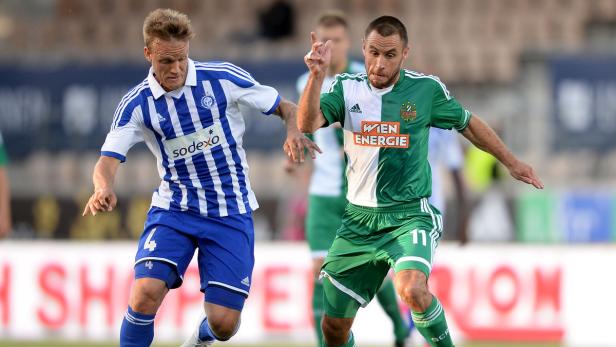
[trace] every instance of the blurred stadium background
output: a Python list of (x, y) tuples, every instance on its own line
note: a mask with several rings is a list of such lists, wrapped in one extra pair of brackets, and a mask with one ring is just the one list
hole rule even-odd
[[(431, 285), (446, 307), (453, 334), (462, 346), (616, 346), (613, 327), (616, 308), (616, 74), (616, 0), (254, 0), (89, 0), (0, 0), (0, 127), (8, 154), (13, 229), (8, 239), (0, 241), (0, 346), (29, 346), (18, 341), (37, 341), (36, 346), (84, 345), (115, 340), (126, 304), (136, 237), (140, 234), (152, 190), (159, 184), (153, 158), (142, 145), (132, 150), (115, 183), (120, 200), (117, 211), (95, 217), (81, 217), (81, 211), (91, 190), (91, 173), (119, 99), (148, 72), (142, 53), (141, 27), (146, 14), (159, 6), (187, 12), (198, 34), (190, 46), (193, 60), (229, 60), (251, 72), (258, 81), (274, 86), (286, 97), (296, 101), (295, 80), (305, 69), (302, 58), (309, 47), (309, 35), (320, 12), (334, 8), (349, 15), (355, 59), (361, 60), (361, 33), (369, 21), (381, 14), (396, 14), (408, 27), (412, 49), (406, 68), (440, 76), (458, 100), (497, 128), (509, 146), (537, 169), (547, 188), (541, 192), (516, 184), (489, 159), (468, 148), (465, 174), (474, 206), (469, 223), (470, 244), (460, 246), (455, 233), (455, 202), (449, 186), (445, 241), (438, 250)], [(247, 132), (244, 138), (251, 167), (251, 181), (262, 207), (255, 214), (257, 257), (253, 290), (243, 317), (243, 327), (232, 343), (248, 343), (253, 346), (308, 346), (313, 339), (310, 323), (310, 258), (303, 240), (302, 220), (305, 207), (305, 172), (291, 178), (283, 172), (283, 128), (277, 119), (246, 113)], [(176, 344), (191, 332), (199, 314), (201, 300), (195, 266), (189, 269), (184, 286), (173, 293), (158, 316), (157, 341)], [(371, 305), (359, 313), (355, 329), (359, 345), (390, 345), (390, 325), (381, 310)]]

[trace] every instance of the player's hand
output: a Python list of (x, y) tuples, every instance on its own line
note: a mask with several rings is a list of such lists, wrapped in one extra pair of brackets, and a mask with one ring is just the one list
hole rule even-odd
[(101, 188), (96, 190), (89, 199), (81, 216), (84, 216), (91, 213), (94, 217), (98, 212), (112, 211), (115, 207), (117, 203), (117, 198), (115, 194), (111, 188)]
[(543, 189), (544, 185), (543, 184), (535, 173), (531, 166), (521, 161), (518, 161), (509, 167), (509, 171), (512, 177), (516, 179), (531, 185), (538, 189)]
[(309, 69), (311, 74), (321, 77), (324, 77), (327, 70), (330, 64), (331, 58), (331, 41), (329, 40), (325, 43), (317, 40), (315, 32), (311, 32), (311, 50), (305, 55), (304, 60), (306, 64)]
[(304, 162), (306, 150), (313, 160), (316, 156), (315, 152), (322, 153), (321, 149), (312, 141), (299, 131), (294, 131), (287, 134), (287, 138), (283, 146), (284, 150), (287, 155), (293, 162), (298, 163)]

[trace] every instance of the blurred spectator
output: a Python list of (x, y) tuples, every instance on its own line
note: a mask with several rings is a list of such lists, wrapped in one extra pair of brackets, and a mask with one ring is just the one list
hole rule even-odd
[[(455, 212), (456, 217), (455, 232), (455, 237), (463, 244), (467, 242), (468, 205), (466, 195), (466, 186), (463, 177), (462, 171), (464, 160), (461, 144), (458, 140), (456, 132), (437, 128), (431, 128), (430, 132), (428, 158), (432, 172), (432, 194), (430, 198), (430, 203), (437, 208), (445, 215), (445, 200), (443, 192), (442, 173), (446, 171), (451, 174), (452, 181), (455, 191)], [(447, 229), (451, 230), (448, 226)]]
[(7, 237), (11, 230), (11, 220), (10, 197), (10, 190), (8, 176), (6, 168), (8, 160), (1, 133), (0, 134), (0, 238)]
[(294, 23), (295, 18), (294, 14), (293, 7), (285, 1), (277, 1), (261, 12), (259, 16), (259, 22), (262, 36), (268, 39), (273, 40), (284, 38), (293, 35)]

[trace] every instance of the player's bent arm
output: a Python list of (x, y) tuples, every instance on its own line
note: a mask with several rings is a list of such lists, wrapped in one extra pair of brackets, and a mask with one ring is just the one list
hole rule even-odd
[(275, 112), (277, 114), (282, 118), (286, 125), (287, 137), (283, 146), (284, 151), (293, 162), (304, 162), (305, 152), (306, 150), (312, 158), (315, 158), (315, 151), (321, 153), (321, 151), (317, 145), (312, 141), (305, 137), (303, 133), (297, 128), (297, 105), (290, 101), (282, 98)]
[(306, 84), (304, 91), (301, 96), (298, 107), (298, 128), (305, 133), (313, 133), (327, 123), (326, 120), (320, 108), (320, 103), (321, 87), (325, 77), (315, 75), (311, 73)]
[(475, 115), (473, 115), (470, 120), (468, 126), (463, 130), (462, 134), (472, 143), (480, 149), (491, 154), (503, 164), (509, 171), (512, 176), (517, 179), (541, 189), (543, 185), (530, 166), (516, 158), (515, 156), (507, 147), (493, 130), (485, 122)]
[(121, 162), (116, 158), (105, 156), (101, 156), (95, 166), (93, 176), (94, 192), (88, 201), (84, 210), (83, 215), (90, 213), (95, 216), (97, 212), (110, 211), (114, 208), (117, 202), (117, 198), (113, 190), (113, 183), (119, 166)]

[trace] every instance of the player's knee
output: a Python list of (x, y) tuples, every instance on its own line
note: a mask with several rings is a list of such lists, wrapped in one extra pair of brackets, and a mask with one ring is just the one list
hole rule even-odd
[[(409, 306), (413, 311), (422, 312), (429, 306), (432, 297), (428, 289), (425, 276), (421, 273), (410, 273), (406, 280), (399, 284), (398, 292), (403, 302)], [(412, 272), (418, 272), (417, 270)]]
[(208, 317), (208, 323), (212, 331), (216, 336), (217, 339), (221, 341), (226, 341), (233, 337), (239, 328), (240, 320), (230, 316), (226, 315), (214, 315)]
[(328, 342), (335, 341), (344, 340), (344, 338), (349, 331), (352, 323), (352, 319), (350, 325), (347, 319), (343, 319), (333, 318), (326, 315), (322, 318), (321, 326), (324, 336)]
[(136, 312), (147, 314), (155, 314), (159, 307), (167, 291), (166, 285), (162, 281), (150, 279), (141, 279), (136, 281), (133, 287), (130, 303), (131, 308)]

